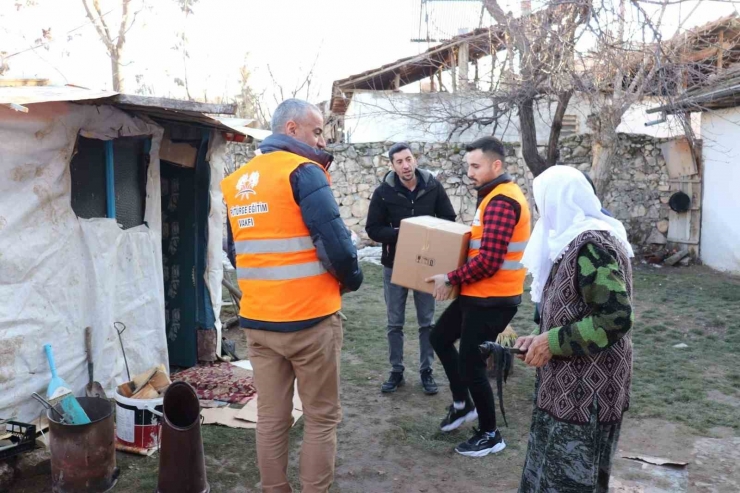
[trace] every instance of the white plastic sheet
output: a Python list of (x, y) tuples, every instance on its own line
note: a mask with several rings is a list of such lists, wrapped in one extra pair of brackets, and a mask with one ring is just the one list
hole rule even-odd
[(205, 279), (208, 288), (215, 317), (215, 327), (217, 331), (217, 354), (221, 355), (221, 325), (220, 316), (222, 301), (223, 255), (223, 243), (224, 205), (220, 184), (223, 179), (226, 160), (226, 142), (219, 132), (214, 131), (211, 136), (207, 160), (210, 165), (210, 176), (211, 180), (210, 191), (210, 208), (208, 220), (208, 234), (207, 257)]
[[(95, 377), (111, 395), (115, 386), (126, 380), (124, 363), (113, 323), (119, 320), (127, 326), (123, 339), (131, 372), (135, 373), (168, 361), (165, 331), (161, 247), (161, 206), (158, 151), (162, 133), (161, 127), (111, 107), (59, 103), (31, 104), (26, 115), (0, 106), (0, 300), (0, 416), (32, 421), (42, 410), (29, 396), (34, 391), (44, 394), (50, 375), (42, 345), (52, 343), (59, 373), (80, 396), (88, 379), (84, 338), (84, 327), (91, 326)], [(78, 219), (71, 208), (71, 182), (69, 164), (78, 134), (98, 139), (142, 135), (152, 135), (151, 158), (147, 177), (145, 221), (149, 224), (124, 231), (111, 219)]]

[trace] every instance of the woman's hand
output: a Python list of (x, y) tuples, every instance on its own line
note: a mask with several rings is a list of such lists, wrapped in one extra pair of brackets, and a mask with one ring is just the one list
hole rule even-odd
[(547, 332), (536, 336), (528, 336), (534, 338), (528, 348), (524, 360), (527, 365), (539, 368), (548, 363), (553, 356), (549, 347), (548, 336)]
[[(536, 336), (532, 335), (526, 336), (518, 337), (513, 347), (521, 350), (526, 353), (534, 340)], [(525, 354), (516, 354), (517, 358), (523, 361), (525, 360)]]

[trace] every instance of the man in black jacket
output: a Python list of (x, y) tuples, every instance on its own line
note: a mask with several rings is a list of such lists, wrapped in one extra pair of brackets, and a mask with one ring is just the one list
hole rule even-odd
[[(443, 187), (430, 172), (418, 169), (416, 160), (407, 144), (397, 143), (388, 151), (392, 169), (385, 177), (381, 185), (375, 190), (370, 203), (365, 231), (371, 239), (382, 244), (381, 262), (384, 267), (384, 291), (387, 308), (388, 326), (389, 358), (392, 369), (388, 380), (381, 385), (382, 392), (393, 392), (404, 383), (403, 347), (404, 339), (403, 330), (408, 289), (390, 283), (400, 223), (405, 218), (420, 216), (432, 216), (454, 221), (456, 214)], [(432, 375), (434, 352), (429, 339), (434, 317), (435, 303), (433, 296), (422, 292), (414, 291), (414, 299), (419, 326), (420, 362), (421, 383), (427, 395), (437, 394), (438, 389)]]

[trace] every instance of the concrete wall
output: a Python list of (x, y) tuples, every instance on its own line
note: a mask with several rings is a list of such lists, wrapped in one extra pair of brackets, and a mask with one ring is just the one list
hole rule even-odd
[(740, 108), (702, 113), (703, 149), (703, 191), (701, 243), (701, 259), (707, 265), (719, 270), (740, 273), (740, 220), (738, 216), (740, 208)]

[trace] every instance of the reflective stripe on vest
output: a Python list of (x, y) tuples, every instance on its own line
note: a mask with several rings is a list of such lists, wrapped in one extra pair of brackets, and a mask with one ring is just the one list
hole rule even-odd
[(315, 249), (313, 242), (309, 236), (284, 239), (258, 240), (251, 240), (235, 241), (235, 248), (236, 254), (251, 254), (274, 253), (292, 253)]
[(298, 264), (275, 267), (249, 268), (237, 268), (237, 278), (247, 280), (263, 280), (267, 281), (284, 280), (291, 280), (311, 277), (323, 274), (327, 272), (320, 262), (310, 262), (308, 263)]
[[(512, 242), (508, 244), (507, 252), (523, 252), (528, 244), (528, 241), (524, 241), (522, 242)], [(469, 246), (470, 249), (474, 249), (476, 250), (480, 249), (481, 245), (481, 240), (471, 240)]]
[[(524, 267), (522, 263), (517, 261), (506, 260), (505, 259), (499, 269), (500, 270), (516, 270), (523, 269)], [(476, 257), (474, 256), (470, 256), (469, 255), (468, 260), (469, 260)]]
[[(507, 249), (507, 253), (523, 252), (528, 244), (527, 240), (522, 242), (510, 242)], [(515, 270), (522, 269), (524, 265), (519, 262), (505, 260), (500, 268), (502, 270)], [(481, 245), (481, 240), (471, 240), (469, 248), (472, 249), (479, 250)], [(475, 256), (468, 255), (468, 259), (474, 258)]]
[(501, 268), (503, 270), (516, 270), (523, 269), (524, 267), (522, 263), (518, 261), (515, 261), (505, 260), (502, 265)]

